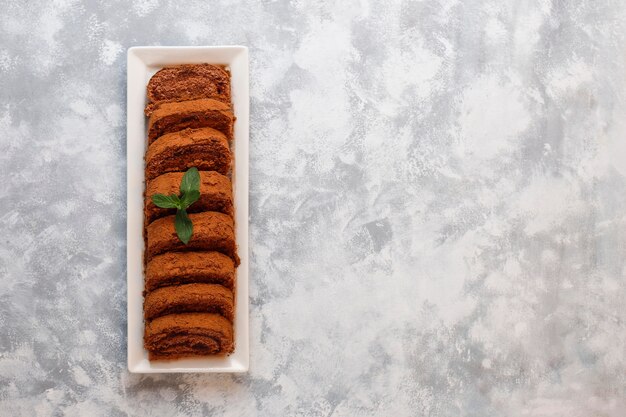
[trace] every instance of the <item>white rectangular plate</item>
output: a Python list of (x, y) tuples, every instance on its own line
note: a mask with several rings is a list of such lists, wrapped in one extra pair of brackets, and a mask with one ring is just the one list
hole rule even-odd
[[(249, 86), (248, 49), (242, 46), (217, 46), (213, 47), (133, 47), (128, 50), (127, 59), (127, 290), (128, 338), (128, 370), (133, 373), (236, 372), (248, 371), (249, 361), (248, 306), (248, 150), (249, 128)], [(236, 271), (236, 313), (234, 326), (235, 338), (235, 352), (228, 357), (212, 357), (150, 362), (143, 346), (144, 323), (143, 318), (143, 252), (144, 248), (143, 227), (144, 160), (147, 140), (147, 123), (143, 111), (146, 104), (146, 87), (151, 76), (163, 66), (185, 63), (209, 63), (226, 65), (231, 71), (232, 100), (236, 118), (233, 145), (234, 163), (232, 175), (235, 211), (235, 230), (241, 264)]]

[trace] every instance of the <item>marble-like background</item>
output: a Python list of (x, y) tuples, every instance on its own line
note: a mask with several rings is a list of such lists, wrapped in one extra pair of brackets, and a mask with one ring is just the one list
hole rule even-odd
[[(626, 6), (622, 0), (428, 0), (412, 2), (338, 1), (193, 2), (160, 0), (89, 2), (32, 0), (0, 3), (0, 416), (467, 416), (624, 417), (626, 408)], [(125, 204), (125, 49), (135, 45), (213, 45), (240, 44), (250, 46), (251, 96), (251, 367), (248, 375), (131, 375), (126, 371)]]

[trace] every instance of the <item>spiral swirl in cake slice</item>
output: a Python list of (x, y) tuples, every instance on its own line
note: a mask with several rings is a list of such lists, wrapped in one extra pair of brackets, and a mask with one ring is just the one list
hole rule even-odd
[(159, 176), (171, 172), (181, 172), (195, 166), (199, 171), (215, 171), (224, 175), (230, 171), (232, 157), (227, 139), (222, 133), (210, 128), (202, 129), (188, 129), (163, 136), (160, 140), (149, 146), (146, 155), (146, 165), (145, 172), (146, 180), (150, 181)]
[(233, 219), (229, 216), (218, 212), (189, 213), (193, 226), (193, 235), (186, 245), (179, 239), (176, 233), (174, 221), (175, 216), (169, 216), (155, 220), (147, 228), (147, 249), (146, 253), (148, 262), (155, 256), (166, 252), (179, 251), (217, 251), (229, 256), (237, 266), (239, 262), (235, 240)]
[(218, 314), (210, 313), (184, 313), (182, 314), (172, 314), (159, 317), (147, 323), (145, 327), (144, 338), (144, 346), (149, 353), (149, 360), (160, 360), (175, 359), (184, 357), (223, 354), (229, 354), (234, 351), (233, 326), (227, 319)]
[[(233, 216), (233, 200), (232, 185), (230, 179), (224, 175), (214, 171), (200, 171), (200, 198), (187, 209), (188, 212), (214, 211)], [(157, 207), (153, 202), (151, 197), (156, 194), (165, 194), (163, 195), (179, 194), (179, 188), (184, 172), (170, 172), (157, 177), (147, 182), (145, 197), (145, 217), (147, 225), (158, 218), (168, 215), (175, 214), (176, 209), (166, 209)]]
[(145, 290), (149, 292), (161, 287), (194, 283), (207, 283), (218, 284), (230, 289), (234, 289), (235, 269), (233, 259), (221, 253), (213, 251), (209, 252), (168, 252), (154, 257), (147, 265), (145, 273)]
[(189, 128), (201, 128), (206, 127), (213, 128), (221, 132), (230, 140), (233, 134), (233, 126), (235, 118), (230, 105), (223, 102), (211, 99), (199, 99), (195, 100), (176, 102), (166, 102), (159, 105), (153, 110), (149, 117), (148, 128), (148, 139), (150, 144), (160, 139), (163, 135)]
[(144, 315), (146, 320), (151, 320), (164, 315), (182, 313), (202, 312), (219, 314), (232, 322), (234, 317), (234, 300), (232, 291), (220, 285), (214, 284), (196, 284), (162, 287), (147, 294), (144, 301)]
[(231, 99), (230, 77), (228, 71), (221, 66), (204, 63), (205, 64), (186, 64), (166, 67), (161, 69), (152, 76), (147, 87), (147, 95), (150, 103), (146, 109), (146, 115), (150, 115), (157, 105), (164, 102), (179, 101), (207, 98), (213, 99), (229, 104)]

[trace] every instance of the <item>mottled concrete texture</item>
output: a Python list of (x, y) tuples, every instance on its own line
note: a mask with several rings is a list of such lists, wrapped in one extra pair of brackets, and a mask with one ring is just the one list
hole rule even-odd
[[(461, 416), (624, 417), (626, 408), (626, 7), (624, 1), (470, 0), (287, 2), (166, 1), (162, 0), (92, 2), (38, 1), (2, 3), (0, 19), (0, 231), (0, 414), (8, 416)], [(129, 375), (126, 369), (125, 202), (125, 49), (134, 45), (249, 45), (251, 60), (251, 251), (251, 370), (246, 375)]]

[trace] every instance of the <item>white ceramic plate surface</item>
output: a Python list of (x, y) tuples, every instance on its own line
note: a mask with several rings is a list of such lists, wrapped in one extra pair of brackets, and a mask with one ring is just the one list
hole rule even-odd
[[(127, 59), (127, 258), (128, 370), (133, 373), (242, 372), (248, 371), (249, 363), (248, 298), (248, 151), (249, 129), (249, 86), (248, 49), (242, 46), (216, 46), (212, 47), (133, 47), (128, 50)], [(144, 323), (143, 318), (143, 252), (144, 248), (143, 231), (144, 157), (147, 144), (147, 120), (143, 112), (147, 101), (146, 86), (151, 76), (162, 67), (186, 63), (209, 63), (226, 65), (231, 73), (232, 101), (236, 118), (232, 148), (234, 159), (232, 176), (235, 208), (235, 230), (241, 264), (236, 271), (236, 313), (234, 326), (235, 338), (235, 352), (229, 356), (186, 359), (157, 362), (150, 362), (143, 346)]]

